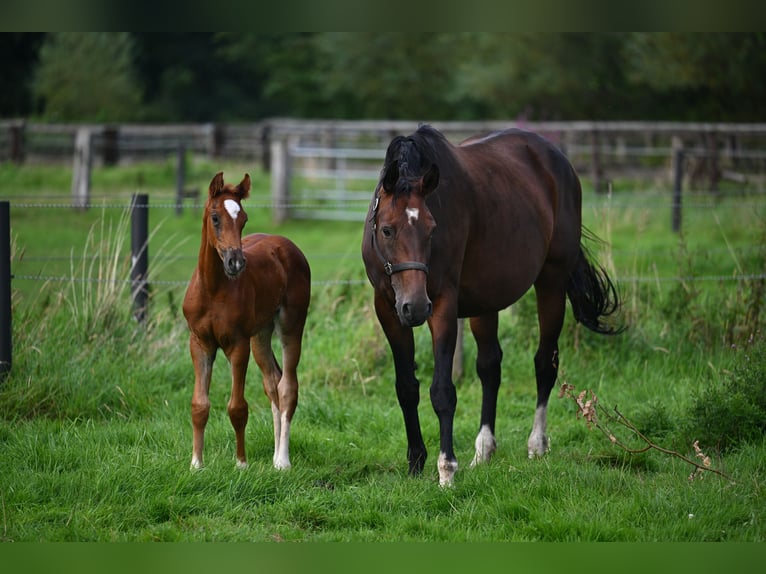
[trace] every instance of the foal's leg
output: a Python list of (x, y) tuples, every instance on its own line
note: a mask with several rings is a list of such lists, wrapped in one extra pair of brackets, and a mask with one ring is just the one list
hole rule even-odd
[(418, 410), (419, 400), (419, 382), (415, 375), (415, 349), (413, 333), (412, 329), (403, 327), (391, 305), (387, 301), (376, 294), (375, 299), (375, 307), (377, 316), (388, 341), (393, 356), (395, 371), (395, 385), (398, 401), (403, 415), (407, 439), (407, 456), (410, 475), (416, 475), (422, 473), (427, 457), (427, 452), (423, 439), (420, 426)]
[(246, 340), (233, 348), (228, 357), (231, 366), (232, 380), (231, 396), (227, 406), (229, 417), (235, 432), (236, 444), (236, 466), (241, 469), (247, 468), (247, 462), (245, 450), (245, 430), (248, 419), (248, 405), (244, 393), (249, 355), (249, 347)]
[(281, 429), (280, 402), (278, 388), (282, 373), (271, 348), (272, 329), (268, 328), (258, 333), (251, 338), (251, 348), (253, 356), (261, 371), (264, 391), (270, 401), (273, 419), (274, 437), (274, 446), (273, 463), (276, 468), (289, 468), (289, 459), (285, 467), (283, 461), (279, 460)]
[(192, 334), (190, 338), (190, 349), (195, 375), (195, 381), (191, 404), (191, 413), (193, 432), (193, 453), (190, 467), (193, 469), (199, 469), (203, 467), (204, 434), (210, 411), (209, 391), (213, 365), (215, 358), (216, 351), (204, 348), (196, 336)]
[(276, 389), (279, 400), (278, 404), (279, 408), (275, 416), (279, 415), (279, 436), (276, 444), (274, 464), (276, 468), (290, 468), (289, 447), (291, 422), (297, 406), (299, 387), (297, 368), (300, 360), (302, 345), (302, 338), (305, 315), (294, 323), (290, 322), (286, 312), (282, 318), (283, 322), (278, 330), (282, 348), (282, 373)]
[(482, 403), (480, 425), (480, 429), (475, 442), (475, 455), (470, 466), (489, 461), (496, 448), (496, 442), (494, 434), (495, 428), (497, 399), (501, 378), (501, 362), (503, 354), (497, 337), (498, 327), (498, 312), (484, 316), (471, 318), (470, 323), (472, 332), (477, 344), (477, 352), (476, 371), (481, 381), (482, 387)]
[(530, 458), (543, 455), (549, 450), (549, 441), (546, 434), (548, 401), (557, 377), (559, 360), (558, 351), (558, 340), (563, 324), (565, 312), (566, 296), (564, 287), (556, 282), (547, 282), (540, 280), (535, 284), (539, 325), (540, 330), (539, 343), (534, 359), (537, 387), (537, 401), (533, 427), (528, 440), (528, 454)]

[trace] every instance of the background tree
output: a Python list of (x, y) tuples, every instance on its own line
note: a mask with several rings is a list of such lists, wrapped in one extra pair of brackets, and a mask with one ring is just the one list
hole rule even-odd
[[(515, 119), (550, 120), (764, 121), (763, 103), (766, 99), (766, 33), (393, 33), (280, 32), (274, 33), (101, 33), (0, 34), (0, 66), (7, 88), (0, 97), (0, 112), (4, 117), (40, 113), (44, 119), (67, 121), (249, 121), (278, 116), (314, 118), (440, 120)], [(23, 86), (34, 76), (33, 100)]]
[(0, 92), (0, 117), (22, 117), (34, 113), (31, 85), (40, 47), (45, 35), (41, 33), (1, 33), (0, 38), (0, 84), (3, 88)]
[(766, 98), (766, 83), (762, 80), (766, 75), (766, 33), (669, 33), (634, 33), (627, 37), (625, 46), (626, 64), (630, 70), (633, 83), (646, 85), (650, 91), (659, 96), (655, 110), (664, 109), (665, 114), (679, 120), (718, 121), (764, 121), (764, 102)]
[(40, 59), (35, 78), (33, 92), (41, 103), (42, 114), (45, 119), (63, 121), (124, 121), (139, 118), (141, 110), (141, 92), (135, 76), (133, 65), (133, 39), (129, 33), (82, 33), (60, 32), (47, 35), (40, 51)]

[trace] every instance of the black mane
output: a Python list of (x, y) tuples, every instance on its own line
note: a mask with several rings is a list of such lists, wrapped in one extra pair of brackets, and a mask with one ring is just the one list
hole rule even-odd
[(447, 177), (454, 162), (450, 144), (443, 134), (429, 125), (421, 125), (415, 132), (408, 136), (397, 136), (389, 144), (380, 178), (381, 184), (390, 169), (396, 169), (398, 173), (394, 194), (408, 194), (412, 183), (421, 177), (435, 163), (440, 169), (442, 182)]

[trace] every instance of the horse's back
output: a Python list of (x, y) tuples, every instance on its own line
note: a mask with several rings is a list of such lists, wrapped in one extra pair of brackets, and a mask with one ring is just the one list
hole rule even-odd
[(242, 242), (243, 251), (248, 259), (248, 264), (252, 262), (259, 266), (268, 265), (279, 265), (299, 276), (305, 275), (310, 280), (310, 268), (306, 257), (297, 245), (285, 236), (257, 233), (243, 237)]
[(254, 283), (258, 285), (260, 291), (280, 292), (282, 299), (280, 306), (301, 310), (304, 314), (309, 304), (311, 275), (310, 266), (303, 252), (294, 242), (284, 236), (258, 233), (243, 237), (242, 242), (243, 251), (247, 260), (246, 270)]
[(500, 309), (515, 302), (536, 280), (546, 263), (556, 260), (568, 268), (574, 265), (580, 242), (580, 185), (575, 172), (562, 152), (550, 141), (533, 132), (516, 128), (469, 138), (455, 148), (455, 153), (470, 176), (470, 197), (463, 195), (462, 206), (471, 205), (472, 220), (471, 231), (467, 234), (461, 275), (460, 298), (461, 314), (471, 315), (486, 309)]

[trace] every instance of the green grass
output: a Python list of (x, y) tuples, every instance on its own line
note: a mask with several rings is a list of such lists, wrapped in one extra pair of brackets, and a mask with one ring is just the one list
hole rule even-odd
[[(234, 180), (250, 169), (255, 191), (248, 203), (248, 231), (277, 232), (291, 237), (308, 255), (315, 283), (299, 374), (302, 387), (291, 440), (292, 470), (280, 473), (271, 467), (272, 442), (271, 415), (254, 363), (248, 373), (247, 396), (251, 411), (247, 434), (248, 470), (234, 469), (234, 436), (226, 414), (230, 378), (222, 355), (215, 364), (203, 471), (190, 473), (191, 431), (189, 408), (193, 375), (180, 303), (199, 245), (200, 211), (188, 207), (180, 217), (163, 205), (172, 195), (175, 175), (164, 165), (94, 170), (94, 191), (109, 205), (127, 200), (137, 173), (150, 185), (150, 272), (155, 283), (149, 322), (139, 327), (130, 318), (129, 293), (86, 282), (14, 279), (14, 365), (9, 377), (0, 384), (0, 540), (12, 541), (766, 541), (764, 491), (766, 442), (750, 436), (728, 449), (719, 444), (701, 444), (716, 466), (736, 482), (708, 473), (690, 482), (690, 465), (657, 451), (629, 456), (578, 417), (573, 402), (552, 397), (549, 415), (552, 452), (541, 460), (527, 460), (526, 446), (535, 400), (533, 357), (537, 334), (533, 295), (501, 314), (500, 335), (505, 355), (497, 425), (498, 450), (490, 465), (469, 469), (480, 408), (480, 386), (473, 370), (475, 347), (466, 336), (464, 377), (459, 379), (455, 437), (459, 468), (453, 489), (440, 489), (437, 476), (438, 426), (427, 396), (432, 367), (428, 329), (417, 328), (421, 423), (430, 455), (423, 477), (407, 477), (403, 423), (395, 395), (390, 354), (374, 315), (360, 256), (361, 224), (293, 221), (277, 228), (271, 223), (268, 202), (268, 176), (241, 165), (218, 166), (198, 161), (190, 164), (190, 180), (202, 190), (219, 168)], [(765, 203), (759, 198), (724, 197), (713, 206), (685, 209), (682, 237), (671, 233), (669, 207), (644, 199), (647, 192), (624, 190), (610, 199), (585, 193), (584, 223), (609, 243), (593, 249), (620, 284), (629, 331), (618, 337), (602, 338), (584, 331), (568, 315), (561, 341), (561, 380), (596, 393), (605, 408), (616, 406), (658, 443), (693, 457), (690, 418), (709, 400), (723, 401), (732, 377), (764, 377), (763, 362), (747, 362), (750, 355), (766, 353), (761, 280), (733, 281), (727, 278), (764, 272)], [(130, 258), (124, 211), (110, 207), (84, 212), (27, 206), (46, 188), (49, 201), (67, 201), (66, 169), (0, 167), (0, 199), (12, 198), (13, 274), (27, 276), (126, 277)], [(739, 384), (737, 401), (746, 401), (748, 388)], [(695, 282), (690, 276), (720, 277)], [(719, 423), (731, 416), (718, 409)]]

